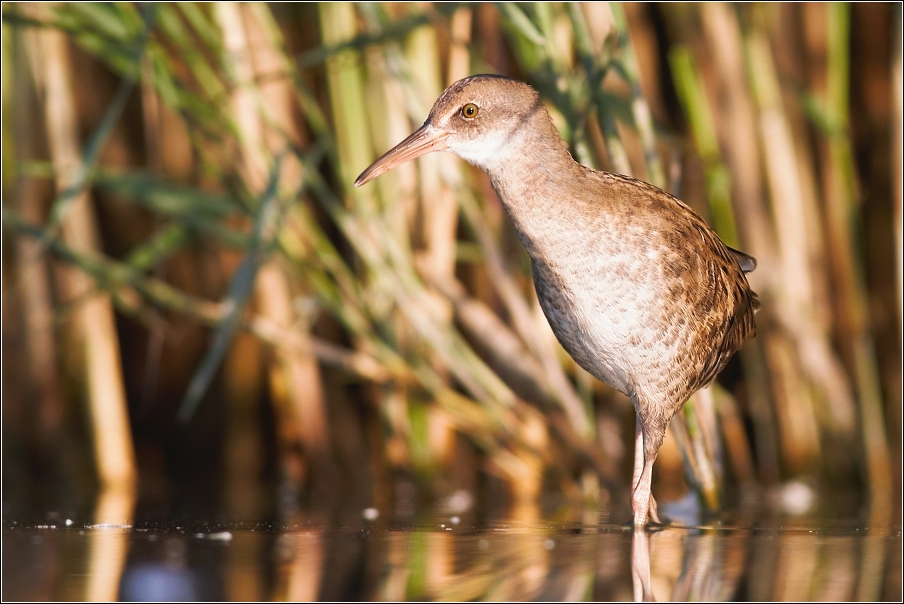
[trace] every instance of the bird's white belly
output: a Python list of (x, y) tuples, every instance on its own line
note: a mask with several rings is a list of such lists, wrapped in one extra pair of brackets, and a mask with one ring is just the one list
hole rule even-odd
[(642, 372), (648, 381), (650, 373), (667, 373), (679, 350), (680, 334), (662, 332), (656, 325), (663, 315), (662, 296), (657, 294), (655, 285), (641, 280), (622, 281), (617, 276), (593, 270), (579, 272), (555, 271), (535, 262), (533, 268), (534, 278), (541, 306), (558, 340), (579, 365), (596, 377), (629, 396), (633, 395), (638, 385), (637, 375)]

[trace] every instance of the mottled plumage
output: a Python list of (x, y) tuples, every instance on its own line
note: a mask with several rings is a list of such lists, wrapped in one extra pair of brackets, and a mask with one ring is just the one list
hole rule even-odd
[(532, 261), (532, 272), (540, 304), (561, 346), (587, 371), (630, 397), (639, 417), (632, 502), (635, 526), (644, 526), (650, 513), (650, 472), (670, 420), (692, 394), (710, 383), (747, 338), (754, 336), (754, 312), (759, 304), (744, 275), (755, 267), (754, 259), (725, 245), (701, 218), (684, 203), (656, 187), (629, 177), (593, 170), (575, 162), (534, 89), (518, 81), (496, 76), (471, 76), (452, 85), (439, 97), (423, 127), (371, 165), (355, 182), (359, 186), (401, 163), (430, 151), (449, 150), (487, 172)]

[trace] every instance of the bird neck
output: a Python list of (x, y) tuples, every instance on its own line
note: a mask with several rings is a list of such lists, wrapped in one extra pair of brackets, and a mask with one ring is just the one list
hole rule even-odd
[(552, 171), (561, 172), (570, 168), (574, 162), (567, 145), (554, 125), (545, 108), (539, 103), (537, 110), (532, 112), (517, 128), (508, 133), (506, 143), (498, 147), (497, 152), (482, 159), (478, 164), (493, 178), (497, 177), (504, 178), (505, 174), (519, 174), (523, 172)]
[(580, 221), (580, 207), (587, 204), (578, 191), (586, 169), (573, 159), (566, 145), (545, 110), (536, 114), (533, 123), (526, 125), (506, 148), (507, 153), (502, 153), (482, 167), (490, 178), (495, 189), (512, 220), (521, 240), (531, 257), (536, 259), (546, 254), (544, 250), (569, 230), (569, 226)]

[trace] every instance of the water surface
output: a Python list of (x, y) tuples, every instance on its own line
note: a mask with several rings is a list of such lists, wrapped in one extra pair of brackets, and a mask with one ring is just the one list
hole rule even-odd
[[(3, 600), (365, 600), (633, 600), (648, 589), (656, 600), (812, 601), (817, 600), (901, 600), (901, 531), (836, 523), (800, 520), (758, 522), (753, 526), (670, 527), (639, 534), (622, 525), (500, 521), (477, 526), (456, 516), (438, 514), (419, 522), (384, 522), (375, 510), (362, 510), (361, 516), (345, 523), (320, 524), (303, 516), (287, 524), (177, 524), (93, 525), (56, 514), (46, 524), (22, 523), (6, 519), (3, 530)], [(646, 572), (647, 587), (638, 584)]]

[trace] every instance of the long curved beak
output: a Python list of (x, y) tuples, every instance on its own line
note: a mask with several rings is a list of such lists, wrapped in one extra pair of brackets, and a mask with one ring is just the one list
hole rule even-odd
[(427, 122), (421, 127), (378, 159), (359, 175), (354, 184), (358, 187), (374, 179), (393, 168), (401, 164), (433, 151), (442, 151), (448, 148), (445, 141), (449, 133), (434, 127)]

